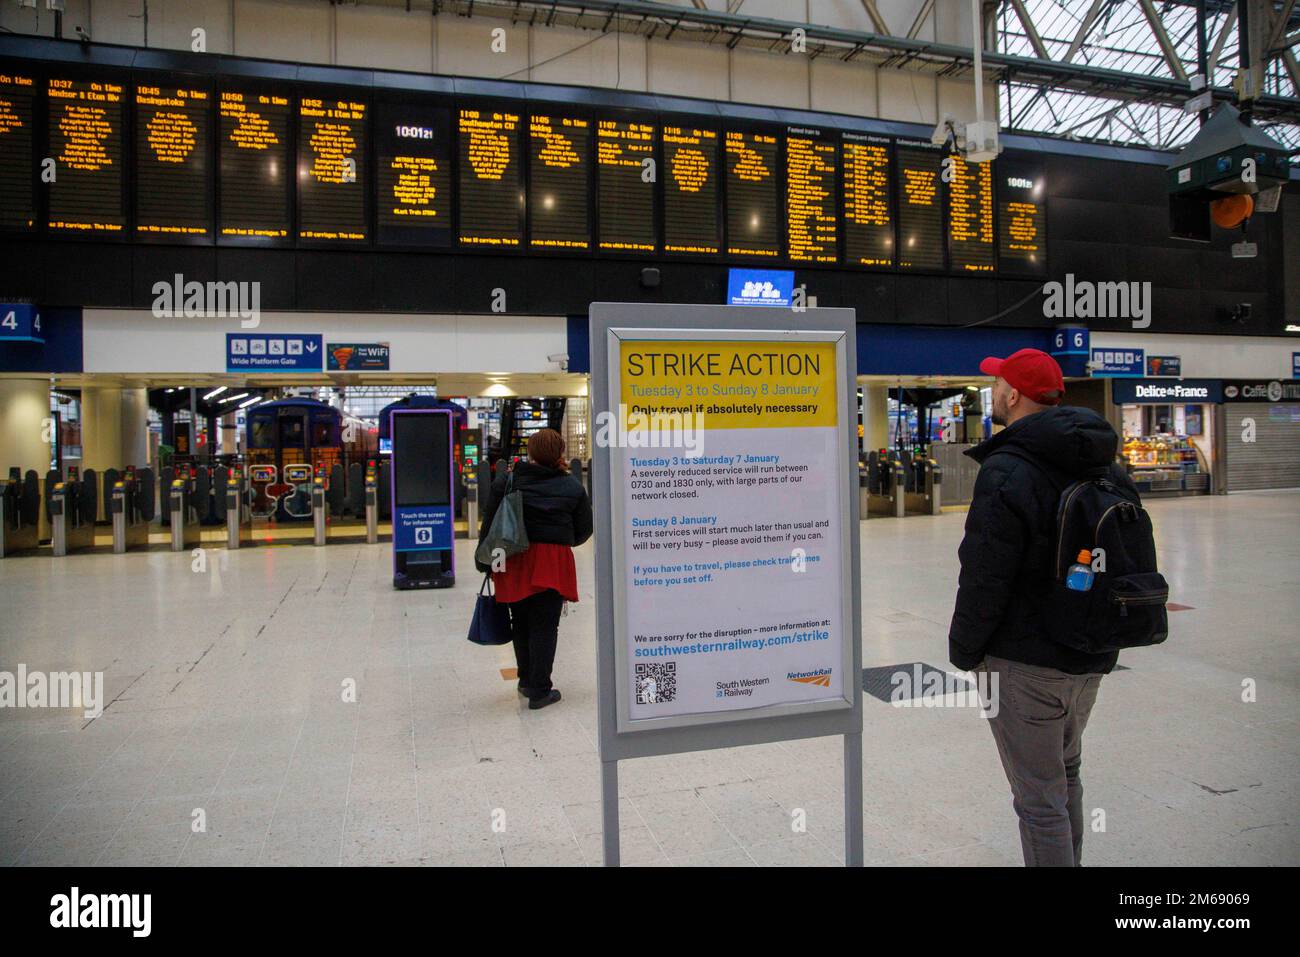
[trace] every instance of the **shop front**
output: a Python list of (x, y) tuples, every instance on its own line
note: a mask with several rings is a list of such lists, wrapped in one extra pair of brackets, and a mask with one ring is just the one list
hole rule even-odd
[(1228, 491), (1300, 487), (1300, 379), (1225, 380), (1223, 384), (1225, 470)]
[(1216, 434), (1216, 407), (1222, 400), (1222, 382), (1208, 379), (1177, 379), (1117, 378), (1112, 380), (1112, 397), (1122, 420), (1122, 459), (1142, 495), (1169, 496), (1217, 493), (1227, 490), (1215, 478), (1217, 461), (1222, 454), (1222, 437)]

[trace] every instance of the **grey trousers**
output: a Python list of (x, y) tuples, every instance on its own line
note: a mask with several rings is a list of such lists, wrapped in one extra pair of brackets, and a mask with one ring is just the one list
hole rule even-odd
[(996, 674), (998, 707), (989, 722), (1013, 796), (1013, 805), (1018, 817), (1025, 866), (1080, 866), (1085, 825), (1080, 776), (1082, 738), (1103, 676), (1099, 674), (1072, 675), (1055, 669), (1014, 662), (990, 656), (982, 665), (990, 672), (990, 688)]

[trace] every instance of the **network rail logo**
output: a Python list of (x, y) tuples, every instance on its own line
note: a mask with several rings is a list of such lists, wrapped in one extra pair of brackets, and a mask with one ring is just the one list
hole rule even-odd
[(789, 672), (786, 677), (788, 681), (823, 687), (830, 687), (833, 668), (822, 668), (804, 672)]

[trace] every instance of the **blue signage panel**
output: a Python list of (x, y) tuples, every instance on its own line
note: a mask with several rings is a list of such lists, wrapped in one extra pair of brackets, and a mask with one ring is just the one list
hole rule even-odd
[(1081, 377), (1087, 374), (1087, 364), (1089, 356), (1089, 330), (1084, 326), (1063, 325), (1056, 328), (1053, 335), (1050, 354), (1058, 363), (1065, 377)]
[(326, 347), (326, 371), (387, 371), (390, 367), (390, 348), (388, 343), (330, 343)]
[(398, 552), (431, 550), (452, 548), (454, 530), (450, 505), (398, 507), (393, 508), (393, 549)]
[(226, 339), (226, 372), (322, 372), (323, 347), (321, 334), (262, 334), (228, 333)]
[(1168, 377), (1177, 378), (1181, 377), (1181, 356), (1161, 356), (1151, 355), (1146, 357), (1146, 376), (1151, 377)]
[(1095, 377), (1143, 377), (1146, 373), (1145, 356), (1144, 349), (1122, 348), (1107, 348), (1092, 348), (1091, 375)]
[(15, 342), (19, 341), (26, 342), (45, 343), (40, 313), (35, 305), (27, 303), (0, 303), (0, 340)]
[(1300, 378), (1300, 352), (1292, 352), (1292, 362), (1293, 366), (1292, 373), (1292, 378)]
[(773, 306), (790, 308), (793, 300), (794, 272), (790, 270), (766, 270), (733, 268), (729, 270), (728, 295), (727, 304), (735, 306)]
[(1112, 399), (1117, 405), (1130, 404), (1220, 404), (1223, 400), (1222, 380), (1198, 379), (1182, 379), (1176, 380), (1137, 378), (1117, 378), (1112, 383)]

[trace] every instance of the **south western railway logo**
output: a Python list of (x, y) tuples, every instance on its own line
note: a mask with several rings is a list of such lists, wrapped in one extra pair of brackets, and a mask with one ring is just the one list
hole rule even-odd
[(787, 680), (795, 682), (823, 687), (830, 687), (832, 670), (828, 668), (804, 672), (791, 672), (787, 674)]

